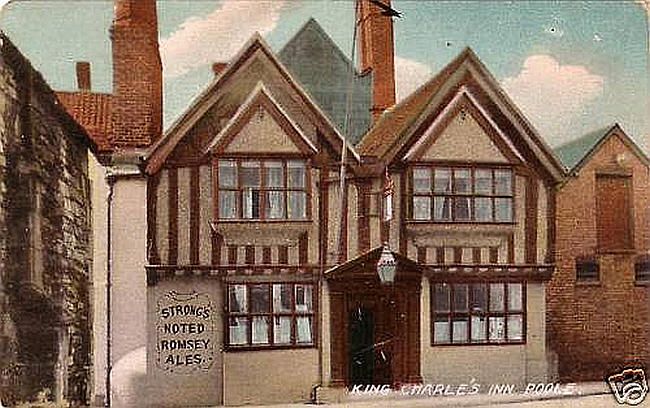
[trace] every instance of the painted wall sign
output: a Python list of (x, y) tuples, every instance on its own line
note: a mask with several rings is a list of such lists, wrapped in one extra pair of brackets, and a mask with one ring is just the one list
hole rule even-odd
[(215, 346), (213, 315), (214, 311), (213, 304), (208, 293), (179, 293), (175, 291), (169, 291), (158, 300), (156, 312), (157, 316), (157, 342), (156, 346), (157, 356), (157, 366), (163, 370), (177, 374), (189, 374), (198, 371), (207, 371), (211, 367), (214, 357), (214, 344)]

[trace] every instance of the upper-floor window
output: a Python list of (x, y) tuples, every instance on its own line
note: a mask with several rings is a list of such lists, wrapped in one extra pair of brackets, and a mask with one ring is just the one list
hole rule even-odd
[(576, 271), (576, 280), (582, 282), (598, 282), (600, 279), (600, 270), (598, 260), (595, 255), (582, 255), (576, 257), (575, 263)]
[(272, 159), (265, 160), (247, 159), (223, 159), (218, 161), (218, 211), (220, 219), (282, 219), (301, 220), (307, 218), (308, 198), (307, 166), (305, 161)]
[(638, 257), (635, 261), (635, 281), (638, 283), (650, 283), (650, 255), (643, 255)]
[(411, 219), (441, 222), (473, 222), (508, 223), (513, 221), (513, 171), (508, 168), (485, 168), (428, 166), (418, 165), (412, 168)]

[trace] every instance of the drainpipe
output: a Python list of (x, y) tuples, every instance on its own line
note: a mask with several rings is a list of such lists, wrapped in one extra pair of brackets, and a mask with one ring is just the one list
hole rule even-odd
[(114, 176), (110, 173), (106, 175), (106, 181), (109, 189), (107, 197), (107, 253), (106, 276), (106, 380), (105, 378), (106, 386), (105, 407), (111, 407), (111, 373), (112, 369), (111, 354), (111, 285), (112, 253), (111, 244), (112, 236), (111, 232), (112, 224), (112, 205), (114, 189)]

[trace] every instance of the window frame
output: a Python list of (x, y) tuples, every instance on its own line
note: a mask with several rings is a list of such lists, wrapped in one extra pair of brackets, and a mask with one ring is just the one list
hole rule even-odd
[[(225, 284), (225, 313), (226, 317), (224, 323), (224, 346), (227, 351), (244, 351), (290, 349), (311, 348), (317, 347), (317, 340), (318, 331), (316, 315), (318, 303), (317, 284), (313, 282), (290, 281), (248, 282), (229, 282)], [(291, 311), (277, 312), (274, 309), (273, 289), (274, 285), (291, 285)], [(267, 312), (251, 312), (251, 286), (267, 286), (269, 298), (269, 308)], [(239, 317), (247, 319), (246, 344), (231, 344), (230, 333), (230, 319)], [(289, 317), (291, 325), (289, 343), (275, 343), (274, 322), (274, 317)], [(247, 310), (243, 312), (232, 312), (230, 302), (230, 290), (231, 286), (245, 286)], [(259, 316), (268, 317), (268, 324), (267, 343), (253, 343), (253, 317)], [(311, 311), (301, 312), (296, 310), (296, 289), (299, 285), (311, 287)], [(307, 317), (311, 319), (311, 342), (298, 342), (297, 335), (298, 326), (297, 322), (299, 317)]]
[[(500, 280), (496, 281), (462, 281), (454, 282), (430, 281), (430, 311), (429, 315), (430, 321), (430, 346), (435, 347), (463, 346), (506, 345), (517, 345), (526, 344), (527, 340), (527, 285), (525, 280)], [(471, 311), (472, 301), (472, 285), (481, 285), (486, 286), (486, 297), (485, 302), (487, 306), (485, 311), (479, 313)], [(450, 285), (449, 292), (449, 310), (445, 312), (438, 312), (435, 308), (435, 286), (442, 284)], [(491, 291), (489, 287), (494, 284), (502, 285), (504, 291), (502, 311), (490, 311)], [(511, 284), (521, 284), (521, 310), (509, 310), (509, 291), (507, 287)], [(436, 342), (435, 333), (436, 317), (447, 317), (449, 334), (447, 342)], [(508, 339), (508, 320), (509, 316), (521, 316), (522, 322), (521, 339)], [(467, 289), (467, 311), (457, 311), (455, 309), (454, 287), (465, 285)], [(504, 317), (504, 339), (490, 339), (490, 317)], [(454, 342), (453, 331), (454, 316), (466, 319), (467, 325), (466, 340)], [(472, 341), (472, 316), (482, 316), (485, 320), (485, 335), (484, 339)]]
[(635, 285), (642, 286), (650, 286), (650, 255), (645, 254), (637, 257), (634, 264), (635, 272)]
[[(312, 215), (311, 160), (303, 155), (289, 155), (261, 154), (259, 155), (231, 155), (214, 157), (212, 163), (213, 185), (213, 198), (214, 204), (213, 217), (217, 222), (306, 222), (311, 221)], [(259, 166), (259, 217), (244, 218), (244, 192), (246, 188), (242, 186), (242, 178), (241, 169), (244, 162), (257, 162)], [(289, 218), (289, 196), (291, 192), (302, 192), (305, 196), (305, 218)], [(283, 171), (283, 187), (267, 187), (267, 166), (264, 165), (269, 162), (281, 162)], [(267, 194), (274, 191), (282, 192), (283, 216), (279, 218), (270, 218), (267, 212)], [(236, 186), (232, 187), (221, 187), (219, 175), (220, 169), (220, 162), (234, 162)], [(225, 218), (221, 216), (220, 192), (227, 191), (235, 192), (235, 217)], [(304, 184), (302, 188), (289, 186), (289, 165), (291, 161), (300, 162), (304, 165)]]
[[(575, 257), (575, 280), (578, 285), (599, 285), (601, 281), (600, 265), (598, 257), (594, 255), (583, 255)], [(581, 272), (580, 266), (594, 266), (596, 271), (595, 278), (586, 278)]]
[[(516, 223), (515, 187), (516, 175), (514, 167), (510, 165), (488, 164), (466, 164), (431, 162), (414, 162), (409, 165), (408, 172), (408, 221), (415, 223), (464, 224), (511, 225)], [(491, 175), (491, 193), (476, 193), (476, 173), (480, 170), (489, 170)], [(428, 192), (416, 192), (414, 173), (415, 169), (428, 169), (430, 184)], [(495, 173), (500, 170), (510, 171), (510, 194), (497, 194), (497, 178)], [(429, 197), (429, 219), (415, 219), (415, 197)], [(477, 199), (490, 199), (491, 205), (491, 220), (478, 220), (476, 216), (476, 205)], [(435, 179), (437, 171), (448, 171), (450, 175), (450, 192), (435, 192)], [(436, 197), (441, 197), (449, 200), (449, 219), (437, 219), (435, 212), (436, 207), (435, 203)], [(497, 220), (497, 199), (510, 199), (510, 220), (506, 221)], [(456, 174), (458, 170), (467, 170), (469, 174), (469, 181), (470, 191), (466, 193), (457, 191)], [(458, 219), (456, 212), (456, 199), (469, 199), (469, 219)]]

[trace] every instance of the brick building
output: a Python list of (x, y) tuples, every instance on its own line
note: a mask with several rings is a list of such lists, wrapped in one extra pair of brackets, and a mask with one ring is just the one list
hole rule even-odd
[(618, 125), (594, 132), (558, 148), (557, 154), (571, 171), (557, 193), (556, 218), (557, 247), (556, 252), (557, 269), (548, 287), (547, 298), (549, 313), (547, 317), (551, 346), (558, 355), (560, 378), (567, 380), (600, 379), (617, 369), (640, 364), (648, 367), (650, 352), (650, 301), (648, 252), (650, 248), (649, 159)]
[(55, 95), (41, 76), (5, 35), (0, 34), (0, 328), (0, 399), (4, 404), (30, 400), (43, 391), (50, 390), (49, 397), (59, 402), (65, 400), (85, 404), (89, 396), (90, 315), (89, 289), (91, 266), (90, 188), (88, 170), (89, 149), (97, 148), (82, 127), (75, 122), (60, 105)]

